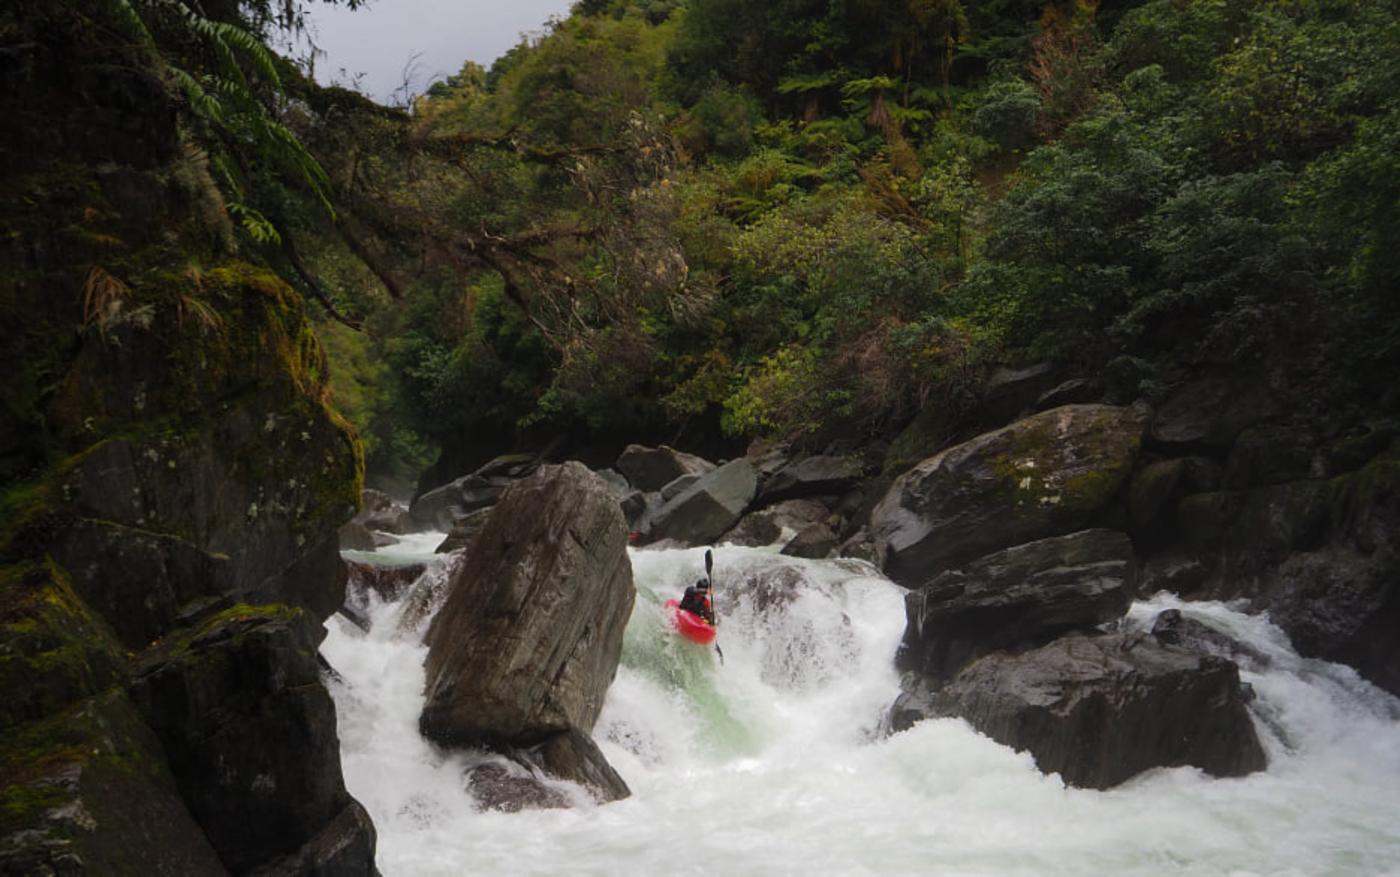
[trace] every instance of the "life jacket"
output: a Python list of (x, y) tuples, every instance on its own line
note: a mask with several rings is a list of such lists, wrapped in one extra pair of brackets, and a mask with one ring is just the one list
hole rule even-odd
[(710, 623), (712, 616), (711, 603), (708, 597), (692, 586), (687, 588), (679, 605), (680, 609), (688, 611)]

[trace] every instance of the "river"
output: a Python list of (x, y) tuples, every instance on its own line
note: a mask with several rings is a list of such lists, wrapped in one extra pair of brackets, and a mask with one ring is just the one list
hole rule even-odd
[[(1212, 779), (1191, 768), (1154, 770), (1108, 792), (1072, 789), (1036, 770), (1029, 755), (995, 744), (959, 720), (926, 721), (899, 735), (882, 734), (881, 718), (899, 690), (892, 659), (904, 626), (902, 590), (869, 567), (850, 561), (796, 561), (754, 549), (716, 549), (715, 585), (723, 656), (680, 640), (667, 627), (660, 605), (701, 573), (701, 550), (634, 551), (632, 558), (638, 593), (619, 670), (593, 737), (634, 793), (625, 801), (599, 806), (565, 783), (575, 808), (507, 813), (479, 810), (462, 782), (465, 767), (487, 755), (443, 752), (420, 738), (425, 622), (404, 623), (404, 601), (370, 604), (368, 633), (333, 615), (322, 651), (341, 678), (328, 681), (336, 702), (347, 787), (369, 810), (379, 832), (378, 864), (386, 877), (475, 874), (962, 875), (1400, 875), (1400, 701), (1367, 684), (1346, 667), (1300, 658), (1268, 620), (1216, 603), (1185, 603), (1166, 593), (1135, 603), (1125, 623), (1147, 626), (1161, 609), (1176, 608), (1243, 641), (1266, 657), (1241, 668), (1257, 696), (1250, 709), (1269, 757), (1268, 770), (1242, 779)], [(779, 564), (798, 571), (794, 599), (767, 606), (726, 586), (760, 578)], [(426, 534), (362, 559), (388, 564), (427, 559), (426, 581), (445, 577), (444, 560), (429, 553), (441, 534)]]

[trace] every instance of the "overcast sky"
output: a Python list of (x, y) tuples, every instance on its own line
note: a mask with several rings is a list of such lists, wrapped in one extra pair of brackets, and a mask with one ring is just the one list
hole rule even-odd
[[(404, 70), (416, 53), (421, 53), (413, 73), (414, 92), (422, 93), (430, 82), (458, 72), (466, 59), (488, 66), (518, 41), (522, 33), (538, 32), (551, 16), (565, 16), (572, 0), (371, 0), (368, 6), (352, 12), (339, 5), (308, 4), (310, 27), (316, 45), (326, 54), (316, 59), (316, 78), (323, 83), (352, 84), (357, 74), (364, 74), (359, 87), (381, 102), (390, 102), (403, 82)], [(295, 54), (305, 55), (304, 47)]]

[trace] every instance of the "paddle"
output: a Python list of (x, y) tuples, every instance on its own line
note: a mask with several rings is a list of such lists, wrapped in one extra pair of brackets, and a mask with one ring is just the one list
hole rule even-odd
[[(708, 548), (705, 553), (705, 564), (706, 578), (710, 593), (710, 621), (717, 631), (717, 615), (715, 608), (714, 588), (712, 579), (713, 559), (712, 551)], [(716, 639), (715, 647), (722, 666), (724, 662), (724, 658), (722, 650)]]

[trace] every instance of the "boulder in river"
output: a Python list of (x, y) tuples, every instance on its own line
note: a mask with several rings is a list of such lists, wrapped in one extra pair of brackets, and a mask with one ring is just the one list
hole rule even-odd
[(855, 485), (862, 474), (863, 465), (859, 459), (843, 456), (813, 455), (788, 463), (765, 480), (758, 497), (758, 504), (765, 505), (787, 499), (827, 495), (838, 495), (846, 493)]
[(579, 463), (543, 467), (506, 490), (453, 578), (449, 594), (426, 634), (426, 703), (419, 724), (425, 736), (447, 746), (530, 747), (569, 731), (591, 732), (619, 662), (623, 634), (635, 597), (622, 512), (606, 482)]
[(492, 510), (487, 508), (472, 512), (455, 521), (452, 527), (445, 538), (435, 549), (435, 553), (442, 554), (460, 550), (466, 547), (477, 532), (481, 530)]
[(1135, 560), (1128, 536), (1115, 531), (1096, 529), (1041, 540), (997, 552), (939, 575), (922, 588), (909, 592), (906, 599), (908, 622), (898, 658), (900, 669), (916, 670), (938, 681), (947, 680), (968, 663), (989, 652), (1041, 643), (1070, 630), (1086, 630), (1121, 617), (1129, 606), (1134, 590)]
[(722, 541), (744, 546), (757, 547), (779, 544), (784, 538), (785, 533), (796, 533), (811, 523), (826, 522), (831, 516), (831, 510), (820, 501), (809, 499), (797, 499), (783, 501), (763, 509), (745, 514), (734, 527), (722, 537)]
[(647, 493), (659, 491), (674, 480), (685, 475), (703, 475), (715, 469), (715, 464), (696, 456), (679, 451), (664, 445), (657, 448), (650, 448), (636, 444), (627, 446), (617, 462), (617, 469), (626, 476), (632, 487)]
[(1267, 761), (1246, 706), (1248, 699), (1235, 663), (1215, 657), (1202, 657), (1163, 645), (1141, 634), (1122, 633), (1107, 635), (1071, 634), (1040, 648), (1015, 654), (998, 651), (974, 662), (917, 706), (913, 697), (896, 706), (895, 725), (897, 730), (919, 717), (955, 716), (964, 718), (978, 731), (1005, 745), (1030, 752), (1043, 773), (1058, 773), (1068, 785), (1105, 790), (1153, 767), (1194, 766), (1214, 776), (1233, 777), (1264, 769)]
[(871, 533), (883, 552), (886, 574), (903, 585), (918, 585), (942, 571), (991, 551), (1088, 527), (1119, 497), (1137, 459), (1148, 414), (1141, 409), (1098, 405), (1074, 405), (1041, 413), (940, 452), (898, 478), (871, 514)]
[(690, 487), (661, 506), (652, 517), (649, 534), (652, 539), (675, 539), (687, 544), (696, 545), (714, 541), (736, 523), (755, 496), (757, 485), (756, 475), (751, 465), (743, 459), (736, 459), (706, 474)]
[(414, 500), (409, 509), (411, 519), (418, 529), (432, 529), (449, 532), (456, 522), (474, 512), (494, 505), (506, 487), (533, 471), (538, 459), (531, 454), (512, 454), (493, 459), (469, 474), (446, 484), (423, 493)]

